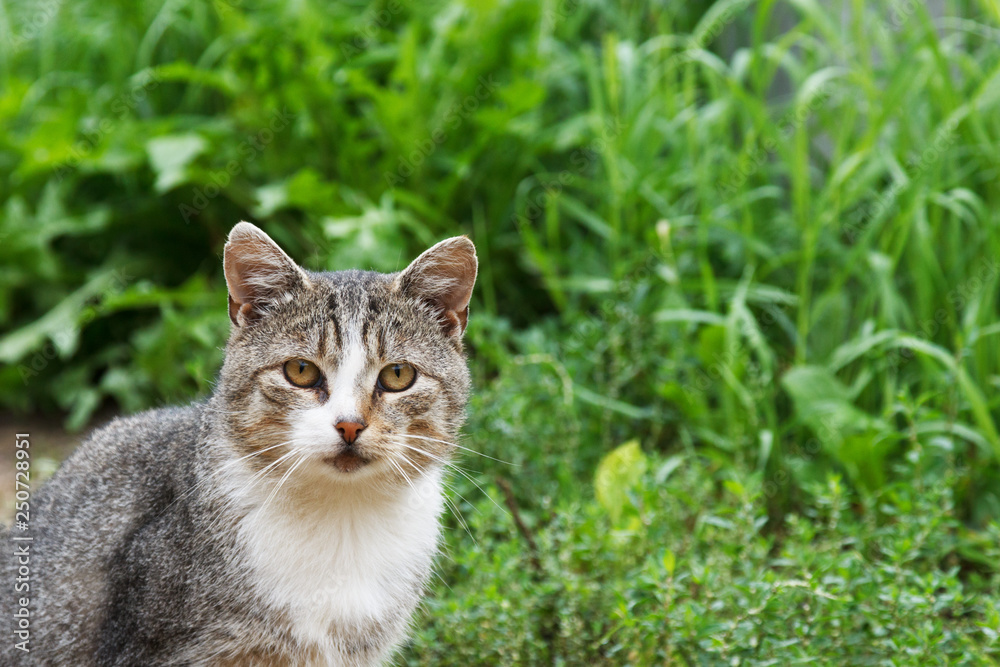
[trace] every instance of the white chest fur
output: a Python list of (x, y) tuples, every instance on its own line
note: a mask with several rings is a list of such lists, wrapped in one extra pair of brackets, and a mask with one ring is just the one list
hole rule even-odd
[(240, 525), (240, 537), (246, 549), (258, 593), (272, 609), (282, 612), (299, 642), (328, 657), (329, 665), (348, 662), (337, 657), (358, 644), (376, 645), (385, 651), (400, 639), (409, 617), (419, 600), (420, 589), (431, 568), (439, 534), (438, 518), (443, 503), (439, 473), (431, 473), (392, 494), (363, 493), (351, 488), (330, 490), (326, 485), (297, 484), (298, 490), (282, 488), (281, 499), (275, 497), (262, 509), (252, 509)]

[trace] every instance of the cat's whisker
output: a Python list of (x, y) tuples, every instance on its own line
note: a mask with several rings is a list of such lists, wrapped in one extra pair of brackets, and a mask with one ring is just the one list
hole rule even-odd
[[(230, 467), (236, 465), (241, 462), (261, 455), (266, 452), (282, 446), (292, 445), (295, 440), (289, 440), (253, 452), (223, 464), (217, 472), (213, 473), (213, 477), (224, 471)], [(257, 472), (251, 477), (251, 481), (259, 475), (264, 474), (272, 465), (268, 465), (263, 469)], [(291, 450), (271, 464), (279, 462), (298, 449), (293, 446)], [(244, 487), (241, 492), (248, 488)]]
[(509, 512), (503, 507), (477, 482), (467, 473), (453, 464), (449, 463), (445, 463), (445, 465), (453, 469), (464, 477), (473, 484), (503, 513), (508, 516), (510, 516)]
[(412, 467), (413, 467), (417, 474), (420, 474), (424, 471), (412, 461), (404, 454), (399, 455), (399, 459), (405, 462)]
[[(449, 500), (447, 497), (442, 494), (443, 499), (450, 507), (473, 541), (478, 545), (468, 526), (458, 510)], [(397, 469), (410, 486), (414, 493), (419, 495), (415, 487), (400, 465), (393, 458), (387, 459), (393, 467)], [(418, 473), (421, 472), (419, 468), (405, 456), (400, 456), (401, 460), (412, 466)]]
[(414, 447), (405, 443), (396, 441), (396, 444), (407, 448), (423, 455), (440, 464), (454, 469), (460, 472), (476, 474), (483, 474), (479, 471), (464, 467), (455, 462), (416, 447)]
[(395, 469), (403, 478), (413, 491), (416, 494), (416, 488), (413, 484), (409, 477), (405, 472), (401, 466), (397, 462), (395, 457), (388, 457), (385, 459), (387, 463)]
[(451, 442), (443, 440), (420, 435), (400, 433), (395, 435), (399, 436), (412, 438), (416, 438), (448, 445), (486, 458), (494, 461), (515, 467), (520, 467), (520, 464), (510, 462), (493, 457), (464, 446)]
[(277, 484), (260, 508), (259, 513), (263, 513), (264, 509), (277, 494), (287, 479), (289, 478), (296, 468), (300, 466), (308, 457), (308, 453), (304, 453), (295, 463), (291, 465), (284, 475)]
[[(458, 507), (457, 503), (448, 498), (447, 494), (444, 494), (444, 499), (448, 504), (455, 516), (474, 543), (478, 546), (478, 542), (472, 533), (467, 522)], [(442, 481), (442, 485), (451, 492), (459, 496), (464, 501), (472, 506), (475, 511), (479, 514), (479, 510), (454, 489), (454, 487)]]
[[(446, 495), (442, 495), (443, 499), (447, 504), (459, 522), (470, 537), (477, 546), (479, 545), (475, 537), (472, 533), (466, 521), (455, 503), (452, 502)], [(400, 455), (398, 460), (402, 460), (412, 467), (418, 474), (422, 472), (420, 468), (412, 461), (404, 455)], [(467, 502), (469, 502), (452, 487), (442, 480), (441, 485), (447, 488)], [(411, 488), (416, 492), (415, 488), (411, 483)], [(473, 507), (478, 513), (478, 508)]]
[(444, 458), (408, 444), (393, 438), (392, 441), (396, 444), (421, 454), (435, 461), (447, 465), (451, 463)]
[(420, 454), (440, 464), (454, 469), (464, 474), (467, 473), (482, 474), (481, 471), (465, 468), (458, 464), (452, 461), (424, 450), (396, 440), (395, 444), (404, 447)]
[(443, 496), (444, 500), (448, 505), (450, 509), (457, 519), (462, 527), (472, 540), (474, 544), (478, 547), (479, 545), (478, 541), (473, 534), (466, 521), (455, 503), (446, 496)]
[(294, 448), (289, 451), (259, 471), (253, 474), (247, 482), (234, 496), (239, 498), (254, 485), (258, 479), (262, 479), (270, 470), (275, 468), (285, 460), (300, 452), (301, 448)]
[(472, 503), (459, 492), (457, 490), (455, 486), (447, 483), (446, 481), (442, 480), (442, 485), (451, 492), (457, 496), (463, 501), (467, 503), (477, 513), (481, 514), (481, 511)]
[(418, 448), (409, 445), (397, 440), (395, 443), (422, 454), (440, 462), (445, 466), (452, 468), (476, 486), (499, 510), (509, 517), (509, 512), (505, 509), (489, 494), (468, 474), (458, 466), (443, 459)]
[(284, 442), (251, 452), (251, 453), (238, 458), (223, 465), (227, 466), (232, 465), (244, 460), (257, 456), (263, 453), (284, 445), (292, 444), (295, 440), (289, 440)]
[(255, 451), (223, 464), (215, 471), (207, 477), (193, 484), (185, 491), (178, 496), (158, 514), (162, 514), (168, 510), (174, 505), (211, 482), (219, 475), (240, 462), (260, 455), (266, 452), (285, 445), (291, 444), (293, 440), (289, 440)]
[(398, 445), (406, 448), (423, 455), (435, 462), (441, 464), (442, 466), (455, 465), (443, 458), (407, 444), (399, 441), (393, 441)]
[[(259, 471), (253, 474), (250, 478), (233, 497), (238, 498), (253, 487), (258, 480), (262, 480), (267, 473), (278, 466), (285, 460), (300, 452), (302, 448), (294, 448), (283, 455)], [(222, 516), (221, 516), (210, 523), (205, 532), (211, 534), (220, 523)]]

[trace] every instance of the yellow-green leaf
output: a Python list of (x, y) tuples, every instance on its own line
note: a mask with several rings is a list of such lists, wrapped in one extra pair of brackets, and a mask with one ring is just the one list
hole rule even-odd
[(615, 524), (619, 523), (629, 502), (628, 492), (639, 480), (646, 470), (647, 460), (640, 447), (638, 440), (632, 440), (620, 446), (605, 456), (600, 463), (595, 474), (595, 492), (598, 500), (611, 516)]

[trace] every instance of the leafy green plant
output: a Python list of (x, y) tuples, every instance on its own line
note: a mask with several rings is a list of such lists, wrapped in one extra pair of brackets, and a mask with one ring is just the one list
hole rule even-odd
[[(0, 404), (21, 413), (56, 414), (78, 430), (102, 407), (130, 412), (208, 393), (228, 327), (218, 253), (233, 222), (252, 218), (310, 269), (372, 268), (389, 271), (439, 237), (464, 231), (476, 241), (481, 269), (467, 339), (478, 390), (470, 407), (468, 446), (516, 466), (469, 458), (454, 483), (451, 554), (406, 661), (448, 664), (769, 664), (826, 660), (839, 664), (994, 664), (996, 660), (1000, 432), (997, 426), (999, 235), (995, 147), (1000, 137), (998, 15), (990, 3), (646, 2), (287, 2), (84, 2), (13, 5), (0, 19), (6, 45), (0, 60)], [(534, 548), (496, 505), (517, 508)]]

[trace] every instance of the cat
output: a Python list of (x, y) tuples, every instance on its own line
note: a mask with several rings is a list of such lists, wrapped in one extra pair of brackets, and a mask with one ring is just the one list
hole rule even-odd
[[(474, 244), (466, 237), (453, 237), (432, 246), (400, 273), (386, 274), (366, 271), (310, 272), (301, 268), (261, 229), (242, 221), (231, 230), (223, 256), (231, 331), (217, 384), (210, 398), (186, 407), (153, 410), (114, 421), (91, 436), (67, 460), (31, 502), (30, 653), (13, 648), (12, 597), (5, 590), (0, 612), (7, 626), (0, 663), (36, 665), (376, 665), (387, 660), (404, 639), (433, 566), (443, 502), (442, 477), (462, 424), (471, 381), (462, 343), (478, 264)], [(9, 539), (4, 587), (13, 586), (16, 564)]]

